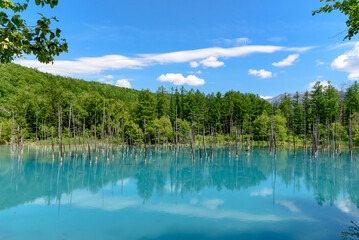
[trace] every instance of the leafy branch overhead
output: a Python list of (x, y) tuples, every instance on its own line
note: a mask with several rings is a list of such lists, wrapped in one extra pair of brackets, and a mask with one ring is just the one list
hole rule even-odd
[[(26, 3), (15, 2), (11, 0), (0, 0), (0, 8), (4, 9), (4, 11), (0, 11), (0, 61), (3, 63), (7, 63), (12, 61), (17, 57), (21, 57), (25, 54), (34, 54), (38, 60), (43, 63), (50, 63), (54, 61), (54, 56), (58, 56), (61, 52), (67, 52), (68, 48), (66, 40), (61, 38), (61, 30), (57, 28), (54, 30), (50, 28), (52, 21), (59, 21), (54, 17), (48, 18), (39, 13), (40, 17), (37, 21), (35, 26), (28, 26), (25, 19), (21, 17), (20, 13), (24, 12), (27, 8), (30, 0), (22, 1)], [(58, 4), (58, 0), (35, 0), (35, 5), (43, 7), (47, 4), (52, 8)], [(7, 14), (12, 11), (15, 15), (10, 16)]]
[(342, 1), (330, 0), (320, 0), (320, 2), (324, 2), (328, 3), (325, 6), (321, 7), (317, 10), (313, 11), (313, 15), (324, 12), (326, 13), (330, 13), (334, 10), (339, 10), (340, 12), (345, 14), (348, 18), (349, 19), (345, 22), (348, 28), (348, 32), (344, 39), (344, 40), (349, 39), (350, 41), (352, 37), (358, 33), (359, 29), (359, 1), (357, 0), (346, 0)]

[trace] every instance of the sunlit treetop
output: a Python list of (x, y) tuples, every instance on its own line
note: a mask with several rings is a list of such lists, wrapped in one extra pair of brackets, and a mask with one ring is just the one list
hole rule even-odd
[[(50, 27), (52, 21), (59, 22), (55, 17), (47, 18), (39, 12), (39, 18), (36, 23), (36, 26), (28, 26), (25, 20), (21, 16), (20, 14), (25, 11), (28, 7), (29, 0), (22, 1), (22, 3), (9, 0), (0, 0), (0, 7), (5, 11), (0, 11), (0, 61), (3, 63), (7, 63), (12, 61), (16, 58), (21, 57), (25, 54), (32, 54), (41, 62), (46, 63), (50, 63), (54, 61), (54, 56), (58, 56), (61, 52), (67, 52), (68, 46), (65, 39), (61, 39), (60, 36), (61, 30), (57, 28), (52, 30)], [(58, 0), (34, 0), (35, 4), (42, 7), (48, 5), (52, 8), (58, 4)], [(9, 16), (9, 12), (13, 12), (13, 15)]]
[(327, 4), (317, 10), (313, 11), (313, 15), (315, 15), (322, 12), (329, 13), (333, 11), (334, 10), (339, 10), (340, 12), (345, 14), (348, 18), (346, 22), (348, 29), (347, 35), (345, 36), (344, 40), (349, 39), (350, 41), (352, 37), (358, 33), (359, 29), (359, 1), (357, 0), (346, 0), (342, 1), (332, 0), (320, 0), (320, 2), (326, 2)]

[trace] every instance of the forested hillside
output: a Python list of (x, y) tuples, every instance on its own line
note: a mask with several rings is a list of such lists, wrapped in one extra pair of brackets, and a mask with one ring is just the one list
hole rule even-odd
[(312, 143), (325, 146), (336, 145), (352, 139), (354, 145), (358, 139), (359, 86), (356, 82), (340, 94), (332, 85), (324, 87), (317, 83), (312, 92), (307, 92), (301, 99), (297, 93), (293, 98), (286, 94), (280, 102), (273, 105), (253, 94), (245, 94), (235, 91), (230, 91), (224, 94), (219, 93), (205, 94), (197, 90), (186, 91), (183, 87), (168, 89), (160, 87), (155, 94), (147, 90), (138, 91), (99, 83), (51, 75), (14, 64), (1, 64), (0, 70), (0, 140), (3, 144), (22, 139), (29, 142), (48, 139), (54, 130), (54, 136), (58, 136), (58, 131), (61, 127), (64, 136), (80, 136), (84, 135), (104, 139), (112, 136), (115, 142), (132, 144), (157, 141), (166, 142), (188, 143), (190, 134), (215, 136), (218, 143), (218, 135), (222, 141), (234, 140), (236, 135), (258, 141), (300, 142), (306, 145)]

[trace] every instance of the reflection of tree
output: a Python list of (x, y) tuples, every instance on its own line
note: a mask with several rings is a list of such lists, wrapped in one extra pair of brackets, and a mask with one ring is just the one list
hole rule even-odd
[(343, 235), (342, 239), (345, 240), (355, 240), (359, 239), (359, 226), (355, 223), (352, 221), (351, 222), (352, 226), (349, 226), (348, 231), (349, 232), (341, 232), (342, 236)]
[(99, 153), (97, 162), (89, 163), (87, 158), (83, 159), (80, 153), (78, 158), (65, 158), (61, 165), (57, 160), (46, 160), (49, 155), (45, 151), (39, 150), (38, 157), (31, 151), (23, 159), (1, 160), (0, 169), (0, 210), (35, 200), (40, 197), (45, 198), (49, 201), (55, 199), (59, 201), (62, 194), (68, 194), (77, 189), (87, 189), (95, 194), (105, 186), (130, 178), (136, 180), (138, 194), (145, 202), (156, 194), (161, 197), (168, 191), (176, 195), (184, 195), (202, 191), (205, 187), (220, 191), (224, 189), (238, 191), (259, 185), (271, 177), (274, 188), (276, 179), (297, 191), (304, 187), (311, 192), (319, 205), (328, 202), (332, 205), (339, 195), (344, 194), (355, 204), (359, 206), (359, 163), (355, 161), (351, 162), (343, 157), (339, 158), (334, 158), (324, 153), (318, 158), (312, 159), (304, 152), (297, 152), (296, 159), (286, 151), (278, 151), (276, 159), (265, 150), (259, 149), (248, 156), (244, 154), (240, 155), (238, 159), (231, 158), (226, 150), (216, 150), (213, 159), (193, 162), (188, 151), (180, 151), (176, 154), (171, 151), (153, 152), (153, 156), (144, 164), (143, 151), (136, 157), (129, 151), (123, 155), (115, 152), (115, 158), (107, 162), (107, 156)]

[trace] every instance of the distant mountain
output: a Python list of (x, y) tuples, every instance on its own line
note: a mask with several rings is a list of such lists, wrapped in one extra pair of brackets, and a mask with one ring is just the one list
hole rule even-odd
[[(275, 103), (278, 102), (278, 104), (281, 100), (285, 95), (286, 94), (281, 94), (277, 96), (272, 98), (268, 98), (264, 99), (271, 103)], [(304, 97), (305, 93), (306, 92), (299, 92), (300, 100)], [(297, 94), (295, 93), (285, 93), (292, 98)]]

